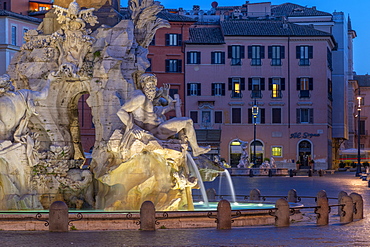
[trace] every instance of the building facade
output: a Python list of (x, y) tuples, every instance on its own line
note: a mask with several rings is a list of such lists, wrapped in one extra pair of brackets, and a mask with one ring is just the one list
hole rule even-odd
[(187, 57), (185, 79), (187, 86), (186, 110), (198, 129), (221, 129), (220, 155), (234, 167), (238, 164), (241, 153), (241, 141), (248, 142), (251, 161), (260, 165), (265, 158), (273, 157), (275, 161), (291, 163), (298, 160), (305, 166), (311, 160), (327, 164), (331, 160), (332, 122), (331, 118), (332, 106), (332, 87), (331, 76), (332, 66), (331, 53), (335, 46), (335, 42), (331, 34), (317, 30), (311, 27), (298, 25), (282, 21), (260, 20), (230, 20), (221, 22), (220, 28), (192, 28), (190, 40), (185, 49)]

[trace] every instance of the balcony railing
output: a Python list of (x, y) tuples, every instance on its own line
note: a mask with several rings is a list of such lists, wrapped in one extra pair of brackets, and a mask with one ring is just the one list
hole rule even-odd
[(308, 90), (300, 90), (299, 94), (299, 98), (310, 98), (310, 91)]
[(251, 98), (262, 98), (262, 94), (261, 90), (252, 90), (251, 94)]
[(231, 66), (241, 66), (242, 65), (242, 61), (241, 58), (232, 58), (231, 61)]
[(243, 96), (241, 92), (232, 91), (231, 94), (231, 98), (242, 98)]

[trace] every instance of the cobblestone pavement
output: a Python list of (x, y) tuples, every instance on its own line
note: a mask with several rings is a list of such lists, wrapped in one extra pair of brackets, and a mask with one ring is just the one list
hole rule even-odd
[[(349, 194), (353, 192), (361, 194), (364, 199), (364, 213), (365, 219), (347, 224), (339, 224), (339, 216), (335, 216), (336, 209), (331, 213), (329, 226), (315, 226), (314, 213), (304, 212), (306, 220), (301, 222), (292, 223), (290, 227), (278, 228), (271, 226), (235, 227), (230, 230), (202, 229), (160, 229), (154, 232), (146, 232), (135, 230), (111, 231), (71, 231), (67, 233), (52, 233), (45, 231), (0, 231), (0, 246), (331, 246), (370, 246), (370, 189), (367, 182), (355, 177), (353, 173), (345, 172), (332, 175), (305, 177), (233, 177), (236, 194), (248, 195), (250, 190), (256, 188), (260, 189), (262, 195), (286, 195), (289, 189), (295, 188), (300, 196), (315, 196), (319, 190), (325, 190), (329, 197), (336, 197), (341, 190), (345, 191)], [(219, 191), (219, 178), (211, 183), (206, 183), (207, 188), (213, 187)], [(304, 205), (314, 204), (310, 198)], [(336, 200), (331, 200), (329, 204), (336, 204)], [(222, 179), (222, 184), (227, 183)]]

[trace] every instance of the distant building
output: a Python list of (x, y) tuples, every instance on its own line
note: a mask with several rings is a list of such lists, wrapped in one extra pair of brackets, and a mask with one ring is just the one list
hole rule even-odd
[(28, 15), (39, 18), (43, 18), (46, 12), (52, 8), (53, 4), (53, 0), (39, 0), (35, 1), (29, 0), (0, 0), (0, 9), (9, 11), (24, 15)]
[[(151, 64), (147, 71), (156, 75), (158, 79), (158, 86), (163, 86), (163, 84), (171, 84), (170, 93), (173, 98), (174, 94), (179, 94), (180, 98), (184, 101), (186, 96), (184, 87), (185, 83), (184, 79), (185, 77), (185, 53), (184, 51), (185, 43), (189, 38), (189, 28), (195, 23), (194, 19), (179, 15), (166, 12), (159, 12), (158, 17), (169, 21), (171, 28), (163, 28), (158, 30), (155, 35), (152, 42), (149, 47), (149, 51), (148, 58)], [(176, 115), (173, 113), (169, 113), (170, 117)]]
[[(187, 86), (186, 111), (200, 129), (221, 129), (220, 155), (233, 166), (238, 165), (241, 152), (239, 139), (248, 142), (250, 147), (248, 151), (253, 163), (254, 151), (254, 121), (257, 121), (256, 150), (256, 163), (261, 164), (265, 158), (273, 157), (278, 162), (290, 162), (299, 160), (305, 166), (313, 159), (326, 164), (331, 161), (332, 150), (330, 144), (332, 140), (332, 126), (331, 113), (333, 102), (331, 73), (332, 65), (331, 54), (336, 45), (333, 36), (329, 33), (317, 30), (312, 27), (274, 20), (228, 20), (220, 22), (220, 28), (196, 27), (190, 29), (190, 39), (186, 45), (186, 68), (185, 79)], [(258, 111), (254, 119), (254, 110)]]
[(0, 74), (6, 73), (7, 68), (12, 58), (20, 49), (20, 48), (24, 43), (24, 35), (27, 31), (32, 29), (36, 29), (42, 20), (34, 17), (26, 16), (9, 11), (5, 10), (0, 10)]
[[(291, 23), (303, 26), (308, 26), (317, 30), (331, 34), (334, 38), (334, 46), (326, 52), (320, 52), (318, 56), (327, 57), (328, 65), (327, 75), (317, 79), (321, 85), (327, 85), (328, 97), (326, 113), (319, 109), (320, 114), (324, 113), (327, 118), (328, 130), (327, 134), (328, 140), (325, 144), (328, 148), (326, 156), (318, 155), (314, 150), (321, 149), (311, 144), (308, 150), (310, 154), (306, 152), (300, 152), (298, 146), (294, 156), (284, 152), (282, 160), (301, 160), (302, 155), (326, 163), (329, 168), (339, 160), (339, 149), (344, 148), (342, 144), (353, 143), (351, 136), (352, 117), (348, 107), (350, 105), (348, 92), (349, 84), (353, 76), (353, 40), (356, 36), (356, 32), (352, 29), (350, 19), (345, 17), (344, 12), (336, 12), (332, 14), (320, 11), (314, 7), (308, 8), (296, 4), (288, 3), (273, 6), (270, 2), (256, 3), (247, 2), (241, 6), (218, 6), (217, 2), (212, 2), (212, 8), (206, 11), (202, 10), (196, 5), (190, 10), (178, 9), (179, 14), (194, 18), (198, 21), (195, 27), (212, 28), (220, 27), (224, 35), (223, 23), (230, 21), (244, 21), (249, 24), (255, 21), (281, 21), (283, 26), (287, 26)], [(267, 32), (278, 32), (273, 34), (269, 34), (265, 37), (259, 36), (251, 38), (250, 42), (262, 47), (266, 42), (278, 42), (270, 37), (279, 35), (278, 30), (269, 28), (265, 25), (258, 25), (254, 31)], [(238, 30), (234, 30), (234, 36), (230, 41), (236, 44), (243, 43), (243, 36), (240, 32), (245, 26), (239, 25)], [(240, 150), (236, 148), (225, 148), (221, 143), (221, 154), (232, 163), (232, 150)], [(261, 69), (258, 74), (262, 76), (269, 76), (273, 72), (262, 69), (267, 65), (262, 62)], [(314, 68), (313, 59), (306, 68), (305, 76), (313, 73), (318, 77), (317, 73), (307, 68)], [(297, 72), (296, 64), (290, 66), (288, 75), (291, 79), (293, 74)], [(309, 39), (301, 42), (314, 47), (318, 43)], [(263, 153), (263, 157), (269, 158), (270, 150), (258, 151)], [(235, 73), (235, 68), (231, 71), (223, 71), (223, 76)], [(260, 132), (270, 131), (270, 128), (262, 127), (260, 127)], [(187, 113), (195, 115), (188, 107), (189, 96), (187, 100)], [(186, 79), (190, 74), (190, 69), (186, 67)], [(204, 38), (211, 35), (199, 34), (200, 28), (197, 35)], [(225, 125), (217, 125), (216, 128), (224, 130)], [(291, 40), (291, 36), (285, 34), (285, 39)], [(185, 79), (186, 83), (192, 83), (194, 79), (190, 77), (192, 81)], [(228, 52), (220, 45), (218, 49)], [(186, 51), (190, 51), (190, 45), (186, 47)], [(317, 113), (315, 105), (316, 100), (312, 106)], [(224, 142), (224, 134), (220, 140)], [(326, 78), (328, 83), (322, 82)], [(205, 128), (202, 124), (198, 128)], [(191, 49), (197, 50), (192, 45)], [(323, 68), (318, 70), (323, 73)], [(204, 87), (202, 82), (199, 87)], [(334, 85), (335, 91), (330, 86)], [(214, 76), (214, 70), (210, 75)], [(239, 136), (243, 132), (238, 131)], [(293, 112), (288, 115), (294, 116)], [(196, 73), (192, 71), (191, 76)], [(302, 68), (297, 70), (302, 72)], [(250, 64), (253, 69), (255, 66)], [(245, 58), (247, 52), (245, 49)], [(286, 66), (286, 63), (281, 66)]]

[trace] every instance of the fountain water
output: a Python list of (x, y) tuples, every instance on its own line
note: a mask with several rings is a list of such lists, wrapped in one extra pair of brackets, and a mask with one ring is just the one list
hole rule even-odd
[(234, 187), (229, 171), (226, 168), (224, 172), (224, 173), (227, 179), (230, 190), (230, 193), (232, 198), (232, 202), (236, 203), (236, 199)]
[(188, 162), (192, 168), (192, 169), (195, 173), (196, 176), (198, 180), (198, 184), (200, 188), (200, 189), (204, 204), (207, 207), (209, 207), (209, 203), (208, 198), (203, 181), (197, 166), (193, 159), (191, 155), (187, 152), (186, 155)]

